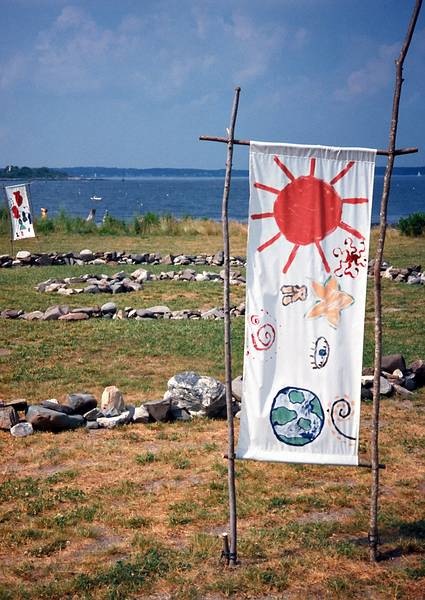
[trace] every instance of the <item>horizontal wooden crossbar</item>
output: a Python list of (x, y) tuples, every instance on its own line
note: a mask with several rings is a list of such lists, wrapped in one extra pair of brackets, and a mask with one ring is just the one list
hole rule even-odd
[[(248, 140), (236, 140), (238, 139), (229, 140), (228, 138), (224, 137), (204, 136), (200, 136), (198, 140), (205, 141), (211, 141), (215, 142), (228, 143), (230, 140), (234, 144), (239, 145), (244, 145), (249, 146), (251, 142)], [(414, 147), (409, 148), (403, 148), (394, 150), (394, 156), (416, 153), (418, 152), (418, 148)], [(377, 149), (377, 155), (390, 156), (391, 152), (387, 150)]]
[[(352, 466), (357, 467), (367, 468), (371, 469), (372, 467), (371, 463), (368, 462), (360, 459), (357, 465), (332, 465), (328, 464), (318, 465), (321, 466), (343, 466), (348, 467)], [(379, 465), (379, 469), (386, 469), (386, 465), (381, 463)], [(225, 459), (229, 459), (229, 455), (224, 453), (223, 458)], [(236, 455), (233, 455), (233, 460), (237, 459)], [(295, 463), (286, 463), (289, 464), (297, 464)], [(238, 459), (241, 460), (245, 460), (243, 459)], [(251, 460), (249, 459), (244, 459), (247, 460)], [(302, 463), (305, 464), (309, 464), (307, 463)]]

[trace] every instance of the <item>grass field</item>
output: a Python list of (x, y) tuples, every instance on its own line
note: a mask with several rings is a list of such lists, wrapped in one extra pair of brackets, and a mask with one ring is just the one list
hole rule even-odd
[[(383, 560), (376, 565), (369, 564), (367, 551), (369, 472), (363, 469), (238, 462), (237, 475), (241, 565), (235, 570), (225, 569), (219, 561), (221, 548), (218, 534), (227, 528), (226, 451), (226, 424), (221, 421), (126, 426), (119, 429), (39, 434), (20, 440), (0, 431), (1, 470), (0, 481), (0, 513), (1, 543), (0, 598), (122, 598), (189, 599), (233, 597), (238, 598), (424, 598), (425, 569), (425, 394), (422, 389), (410, 401), (395, 397), (382, 401), (381, 459), (388, 467), (382, 474), (380, 525)], [(223, 379), (222, 322), (212, 321), (114, 321), (91, 320), (79, 323), (0, 321), (0, 399), (23, 397), (35, 402), (52, 397), (62, 400), (71, 391), (89, 390), (99, 396), (105, 385), (116, 384), (128, 402), (138, 403), (163, 396), (168, 378), (178, 371), (191, 369)], [(202, 233), (170, 236), (47, 236), (22, 247), (35, 251), (72, 250), (111, 250), (177, 252), (216, 252), (221, 246), (219, 225), (202, 223)], [(384, 280), (384, 353), (402, 352), (408, 361), (425, 356), (424, 288)], [(0, 270), (0, 308), (44, 309), (58, 302), (81, 305), (82, 298), (35, 293), (35, 284), (50, 277), (98, 271), (114, 273), (118, 267), (45, 267)], [(160, 303), (173, 309), (220, 306), (222, 286), (212, 283), (154, 282), (140, 292), (114, 297), (119, 306), (145, 307)], [(385, 258), (396, 266), (425, 263), (424, 238), (403, 238), (394, 229), (389, 232)], [(373, 297), (368, 289), (364, 365), (373, 364)], [(241, 373), (244, 319), (233, 320), (234, 375)], [(370, 404), (362, 405), (361, 455), (369, 456)], [(245, 227), (236, 224), (232, 226), (233, 254), (245, 254)], [(233, 303), (243, 299), (244, 289), (233, 288)], [(9, 252), (7, 239), (0, 239), (0, 252)]]

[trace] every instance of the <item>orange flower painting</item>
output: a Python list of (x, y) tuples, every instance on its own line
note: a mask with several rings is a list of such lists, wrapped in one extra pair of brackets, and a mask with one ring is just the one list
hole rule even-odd
[(319, 299), (311, 309), (307, 313), (307, 318), (314, 318), (325, 317), (332, 327), (337, 328), (339, 324), (341, 315), (341, 311), (351, 306), (354, 302), (354, 298), (349, 294), (341, 290), (337, 280), (331, 276), (323, 284), (313, 281), (312, 286), (314, 292)]

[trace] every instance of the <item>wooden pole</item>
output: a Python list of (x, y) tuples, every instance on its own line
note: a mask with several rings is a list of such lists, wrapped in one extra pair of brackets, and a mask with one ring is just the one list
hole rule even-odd
[(388, 151), (388, 159), (384, 179), (381, 203), (379, 235), (374, 266), (375, 343), (372, 425), (371, 440), (371, 451), (372, 473), (369, 540), (370, 560), (374, 563), (378, 557), (378, 507), (379, 485), (379, 421), (380, 399), (380, 383), (382, 352), (382, 309), (381, 286), (381, 269), (387, 225), (387, 209), (391, 183), (391, 177), (396, 153), (395, 149), (401, 90), (403, 79), (402, 75), (403, 69), (403, 64), (409, 48), (422, 3), (422, 0), (416, 0), (415, 5), (403, 45), (398, 58), (395, 62), (396, 70), (396, 76)]
[[(224, 137), (210, 136), (204, 136), (206, 135), (198, 137), (200, 141), (211, 141), (215, 142), (228, 143), (228, 138)], [(402, 155), (414, 153), (419, 152), (417, 147), (411, 147), (407, 148), (394, 149), (393, 155)], [(249, 146), (252, 142), (248, 140), (240, 140), (236, 139), (232, 141), (234, 145), (245, 145)], [(377, 155), (388, 156), (389, 154), (388, 150), (377, 149)]]
[(234, 133), (239, 101), (240, 87), (236, 87), (227, 139), (227, 155), (225, 179), (222, 204), (222, 223), (224, 255), (224, 344), (225, 370), (225, 383), (228, 430), (228, 484), (230, 540), (229, 565), (234, 567), (237, 563), (237, 522), (235, 476), (234, 429), (232, 394), (231, 344), (230, 311), (230, 255), (228, 213), (228, 201), (230, 188), (233, 153)]

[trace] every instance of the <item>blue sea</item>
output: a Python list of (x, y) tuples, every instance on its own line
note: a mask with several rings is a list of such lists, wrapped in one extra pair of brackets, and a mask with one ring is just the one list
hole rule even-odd
[[(56, 180), (36, 180), (31, 182), (30, 187), (33, 210), (36, 215), (40, 215), (40, 207), (47, 208), (49, 216), (54, 216), (62, 209), (74, 216), (87, 217), (90, 209), (96, 208), (96, 221), (101, 221), (106, 209), (111, 216), (127, 220), (147, 212), (154, 212), (158, 214), (171, 214), (177, 217), (189, 216), (219, 220), (221, 216), (221, 205), (223, 190), (223, 177), (146, 177), (130, 179), (107, 178)], [(415, 212), (425, 212), (425, 173), (421, 176), (403, 175), (393, 175), (388, 212), (389, 222), (394, 224), (401, 218)], [(246, 223), (248, 212), (249, 182), (247, 177), (233, 177), (229, 202), (229, 218)], [(379, 222), (379, 207), (384, 177), (378, 174), (375, 178), (372, 218), (373, 223)], [(102, 200), (89, 200), (93, 196), (100, 197)], [(4, 185), (16, 183), (1, 181)]]

